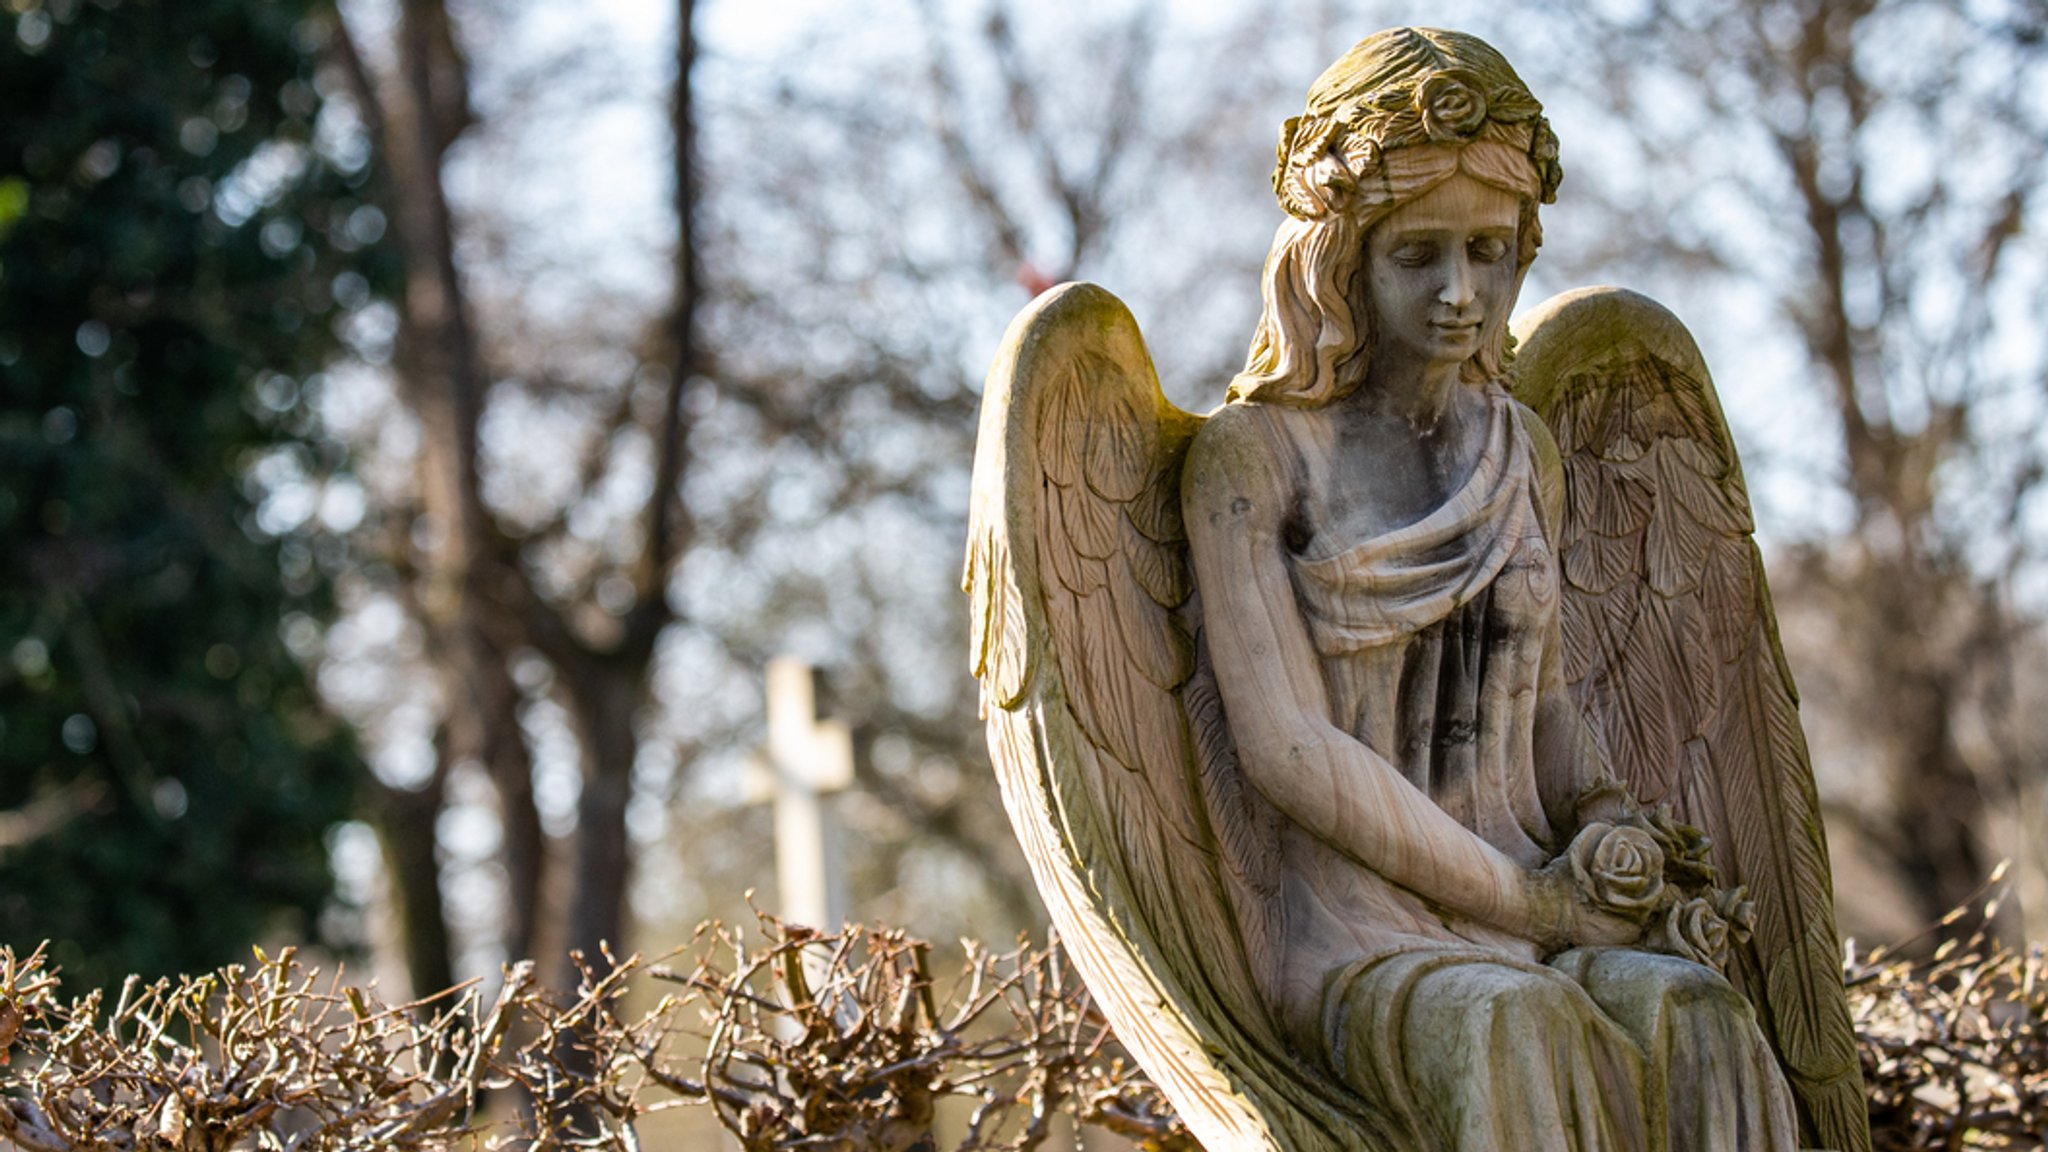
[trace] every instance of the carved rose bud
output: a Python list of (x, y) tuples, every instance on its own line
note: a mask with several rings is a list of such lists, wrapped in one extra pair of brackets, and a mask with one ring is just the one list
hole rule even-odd
[(1653, 909), (1664, 892), (1663, 853), (1651, 835), (1639, 828), (1601, 823), (1588, 824), (1573, 841), (1568, 852), (1577, 886), (1595, 906), (1605, 911), (1627, 914)]
[(1708, 898), (1698, 898), (1680, 902), (1672, 906), (1662, 927), (1663, 945), (1671, 953), (1721, 971), (1725, 970), (1732, 944), (1730, 924)]
[(1755, 904), (1747, 898), (1746, 886), (1738, 886), (1732, 889), (1719, 890), (1713, 894), (1716, 911), (1728, 925), (1731, 944), (1743, 944), (1753, 937), (1756, 915)]
[(1414, 103), (1429, 139), (1438, 143), (1456, 143), (1471, 139), (1483, 126), (1487, 116), (1487, 104), (1473, 77), (1461, 70), (1445, 70), (1430, 75), (1416, 89)]

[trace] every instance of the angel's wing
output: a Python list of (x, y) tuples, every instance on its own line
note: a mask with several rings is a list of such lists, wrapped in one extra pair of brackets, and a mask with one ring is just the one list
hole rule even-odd
[(1800, 1101), (1807, 1136), (1832, 1149), (1867, 1151), (1871, 1142), (1855, 1039), (1843, 992), (1827, 850), (1792, 678), (1784, 661), (1736, 452), (1703, 360), (1683, 324), (1651, 299), (1620, 289), (1594, 288), (1554, 297), (1517, 324), (1517, 396), (1542, 416), (1556, 439), (1565, 479), (1566, 507), (1557, 547), (1565, 580), (1563, 619), (1566, 674), (1575, 698), (1614, 769), (1645, 804), (1667, 803), (1710, 836), (1720, 885), (1746, 885), (1758, 911), (1754, 937), (1731, 964), (1730, 975), (1756, 1007)]
[(1067, 284), (1044, 295), (1012, 323), (983, 395), (965, 582), (972, 601), (972, 658), (1004, 801), (1061, 939), (1121, 1041), (1160, 1085), (1197, 1138), (1210, 1150), (1381, 1149), (1371, 1117), (1291, 1055), (1262, 1004), (1250, 962), (1278, 900), (1263, 879), (1272, 858), (1248, 790), (1237, 788), (1234, 756), (1201, 655), (1179, 496), (1181, 463), (1199, 420), (1165, 400), (1131, 314), (1114, 296), (1090, 284)]

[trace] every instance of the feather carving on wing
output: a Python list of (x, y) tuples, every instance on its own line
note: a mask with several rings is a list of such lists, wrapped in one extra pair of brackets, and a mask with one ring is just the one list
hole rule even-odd
[(1179, 498), (1181, 462), (1200, 419), (1166, 401), (1132, 316), (1114, 296), (1092, 285), (1068, 283), (1042, 296), (1013, 322), (984, 392), (964, 582), (972, 603), (972, 658), (1004, 801), (1061, 939), (1119, 1037), (1158, 1082), (1197, 1138), (1213, 1152), (1232, 1150), (1382, 1149), (1387, 1146), (1357, 1100), (1302, 1065), (1278, 1036), (1254, 978), (1254, 960), (1279, 939), (1275, 817), (1242, 781), (1202, 646)]
[(1870, 1139), (1854, 1035), (1843, 992), (1827, 850), (1793, 682), (1784, 661), (1735, 449), (1703, 361), (1686, 329), (1656, 302), (1621, 289), (1575, 291), (1548, 301), (1517, 324), (1516, 395), (1540, 415), (1554, 435), (1564, 474), (1565, 510), (1556, 546), (1564, 577), (1563, 626), (1567, 681), (1596, 741), (1618, 776), (1644, 804), (1667, 804), (1710, 837), (1718, 884), (1746, 887), (1758, 913), (1753, 937), (1735, 956), (1728, 973), (1754, 1005), (1799, 1100), (1804, 1136), (1829, 1149), (1866, 1150)]

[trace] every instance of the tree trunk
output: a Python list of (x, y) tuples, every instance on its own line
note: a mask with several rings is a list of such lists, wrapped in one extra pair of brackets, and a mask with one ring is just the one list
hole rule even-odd
[(464, 689), (447, 722), (459, 735), (458, 756), (474, 757), (485, 769), (497, 795), (507, 887), (507, 921), (501, 942), (508, 960), (532, 958), (537, 941), (547, 842), (535, 801), (532, 762), (519, 719), (523, 695), (512, 676), (508, 656), (481, 629), (468, 625), (462, 654), (448, 675)]
[[(1931, 925), (1972, 899), (1987, 881), (1990, 866), (1980, 840), (1987, 805), (1980, 784), (1958, 744), (1955, 723), (1963, 705), (1968, 668), (1948, 651), (1935, 650), (1940, 639), (1922, 634), (1928, 627), (1955, 626), (1939, 608), (1953, 603), (1964, 591), (1948, 583), (1900, 580), (1895, 566), (1873, 582), (1885, 586), (1865, 593), (1873, 603), (1890, 604), (1895, 624), (1890, 633), (1870, 629), (1869, 715), (1890, 727), (1890, 850), (1920, 918)], [(1901, 594), (1917, 591), (1916, 603), (1903, 603)]]
[[(646, 667), (640, 662), (591, 661), (592, 665), (570, 679), (568, 694), (583, 763), (582, 784), (574, 851), (575, 871), (567, 924), (567, 947), (599, 971), (610, 966), (602, 960), (607, 944), (615, 954), (624, 951), (627, 935), (626, 897), (630, 876), (630, 847), (625, 818), (631, 797), (637, 745), (634, 722), (643, 694)], [(562, 986), (573, 986), (577, 973), (570, 969)]]
[[(502, 941), (508, 961), (533, 958), (541, 942), (539, 934), (542, 910), (542, 890), (547, 857), (547, 842), (535, 799), (532, 763), (516, 716), (517, 698), (500, 713), (509, 721), (492, 727), (493, 738), (486, 759), (499, 801), (509, 916)], [(503, 686), (517, 690), (508, 674), (503, 677)]]
[[(401, 393), (422, 427), (419, 510), (436, 539), (433, 547), (412, 550), (413, 604), (429, 636), (449, 712), (439, 754), (442, 780), (452, 760), (473, 756), (484, 764), (501, 796), (512, 914), (505, 944), (509, 957), (519, 958), (533, 947), (543, 843), (532, 798), (531, 768), (518, 724), (519, 695), (501, 649), (484, 629), (494, 539), (478, 486), (477, 443), (482, 387), (479, 353), (466, 295), (455, 261), (454, 225), (441, 174), (446, 150), (469, 124), (466, 69), (447, 12), (439, 0), (403, 0), (393, 100), (380, 100), (368, 69), (343, 28), (341, 49), (347, 71), (373, 128), (406, 271), (396, 363)], [(436, 787), (404, 802), (405, 843), (393, 845), (394, 859), (432, 858), (434, 826), (445, 788)], [(406, 921), (428, 932), (428, 939), (406, 941), (409, 955), (447, 946), (447, 934), (431, 932), (423, 909), (416, 909)], [(424, 900), (416, 879), (401, 877)]]
[[(487, 374), (455, 257), (455, 227), (441, 172), (446, 151), (469, 124), (467, 69), (443, 0), (401, 0), (395, 74), (385, 78), (390, 100), (379, 99), (377, 81), (342, 24), (337, 52), (375, 138), (406, 273), (395, 362), (401, 395), (420, 424), (419, 511), (433, 545), (405, 550), (413, 609), (425, 627), (449, 713), (450, 761), (472, 756), (485, 766), (500, 800), (510, 914), (503, 944), (514, 959), (557, 943), (602, 966), (601, 946), (624, 947), (630, 851), (624, 827), (637, 745), (633, 728), (659, 635), (674, 616), (666, 598), (667, 576), (695, 527), (677, 492), (690, 458), (682, 391), (700, 368), (695, 334), (701, 277), (694, 227), (696, 184), (690, 77), (694, 63), (693, 4), (680, 0), (674, 109), (677, 237), (675, 303), (665, 332), (674, 359), (657, 438), (654, 483), (642, 520), (646, 537), (633, 577), (636, 599), (612, 645), (597, 645), (578, 632), (564, 607), (543, 599), (521, 566), (521, 541), (505, 536), (482, 499), (477, 442)], [(541, 940), (546, 841), (534, 801), (531, 756), (518, 720), (523, 698), (510, 673), (509, 653), (535, 647), (557, 668), (579, 741), (584, 777), (565, 935)], [(413, 815), (410, 850), (431, 852), (433, 819), (424, 811)]]
[(435, 830), (444, 799), (446, 774), (445, 739), (436, 737), (437, 769), (424, 787), (414, 790), (375, 785), (374, 821), (390, 880), (390, 887), (412, 999), (422, 998), (455, 985), (452, 940), (445, 916)]

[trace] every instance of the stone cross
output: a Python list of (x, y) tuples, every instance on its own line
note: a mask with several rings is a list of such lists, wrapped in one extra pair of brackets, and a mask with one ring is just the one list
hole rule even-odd
[(767, 757), (751, 764), (746, 791), (750, 802), (774, 801), (775, 837), (779, 899), (776, 913), (787, 921), (827, 931), (836, 930), (846, 919), (847, 905), (839, 856), (839, 828), (830, 795), (850, 787), (853, 781), (853, 749), (850, 729), (841, 721), (824, 719), (819, 713), (819, 672), (799, 659), (781, 656), (769, 662), (766, 679)]

